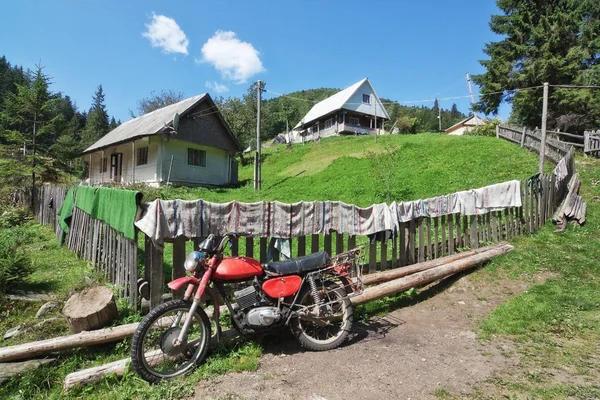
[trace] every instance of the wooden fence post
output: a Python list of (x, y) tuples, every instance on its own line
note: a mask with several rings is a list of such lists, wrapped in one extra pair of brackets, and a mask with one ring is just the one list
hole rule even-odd
[[(186, 257), (185, 249), (186, 251), (186, 241), (185, 237), (182, 236), (175, 238), (173, 243), (172, 276), (172, 280), (182, 277), (186, 276), (186, 271), (184, 266), (184, 262)], [(185, 287), (173, 292), (173, 298), (176, 299), (183, 298)]]

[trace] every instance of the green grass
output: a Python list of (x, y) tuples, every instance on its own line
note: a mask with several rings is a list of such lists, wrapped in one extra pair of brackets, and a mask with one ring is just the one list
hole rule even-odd
[(172, 187), (156, 190), (144, 188), (146, 202), (158, 197), (165, 199), (203, 199), (208, 201), (223, 202), (235, 200), (246, 202), (278, 200), (284, 202), (323, 200), (337, 200), (362, 206), (366, 206), (386, 200), (381, 187), (369, 171), (387, 168), (377, 158), (365, 157), (370, 154), (382, 154), (388, 149), (397, 149), (401, 157), (392, 179), (392, 200), (415, 200), (483, 186), (508, 180), (529, 177), (537, 171), (537, 156), (507, 142), (487, 137), (460, 137), (432, 134), (398, 135), (379, 137), (376, 144), (373, 137), (333, 137), (321, 140), (319, 144), (296, 144), (289, 149), (281, 145), (265, 150), (262, 174), (263, 182), (261, 191), (253, 191), (253, 166), (240, 167), (239, 176), (242, 186), (238, 188), (220, 188), (216, 189)]
[[(493, 260), (486, 269), (490, 279), (502, 274), (515, 279), (526, 279), (535, 274), (550, 276), (544, 283), (532, 286), (529, 290), (497, 308), (480, 324), (481, 338), (492, 339), (502, 337), (513, 341), (522, 360), (520, 369), (499, 374), (489, 381), (501, 390), (504, 396), (516, 398), (598, 398), (600, 394), (600, 384), (598, 346), (600, 337), (600, 160), (578, 158), (576, 167), (582, 178), (580, 193), (587, 202), (587, 221), (583, 227), (569, 225), (565, 233), (553, 233), (553, 227), (549, 224), (536, 234), (514, 239), (515, 251)], [(570, 383), (558, 382), (555, 377), (556, 371), (565, 376)]]

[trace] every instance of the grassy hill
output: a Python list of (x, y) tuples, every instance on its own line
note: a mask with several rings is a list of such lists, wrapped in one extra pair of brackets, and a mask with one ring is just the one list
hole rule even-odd
[(376, 143), (374, 137), (333, 137), (321, 140), (319, 144), (310, 143), (293, 145), (290, 149), (280, 145), (264, 150), (262, 191), (253, 191), (253, 165), (240, 167), (239, 176), (242, 187), (213, 189), (199, 188), (165, 188), (158, 191), (146, 191), (145, 201), (158, 197), (165, 199), (204, 199), (208, 201), (223, 202), (234, 200), (246, 202), (273, 200), (288, 202), (319, 200), (338, 200), (363, 206), (385, 201), (387, 192), (380, 179), (392, 170), (389, 176), (391, 199), (397, 201), (422, 199), (509, 180), (529, 177), (537, 171), (537, 156), (507, 142), (487, 137), (457, 137), (434, 134), (398, 135), (378, 137)]

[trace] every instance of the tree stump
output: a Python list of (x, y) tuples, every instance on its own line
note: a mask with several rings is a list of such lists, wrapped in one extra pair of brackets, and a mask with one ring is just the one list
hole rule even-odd
[(109, 288), (100, 286), (88, 289), (75, 294), (69, 298), (64, 307), (63, 312), (68, 322), (72, 333), (77, 333), (101, 328), (105, 326), (114, 319), (118, 317), (118, 313), (113, 293)]

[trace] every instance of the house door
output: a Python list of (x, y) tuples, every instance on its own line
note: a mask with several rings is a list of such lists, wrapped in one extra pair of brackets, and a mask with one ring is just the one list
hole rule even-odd
[(113, 182), (121, 182), (122, 170), (122, 153), (116, 153), (111, 155), (111, 178)]

